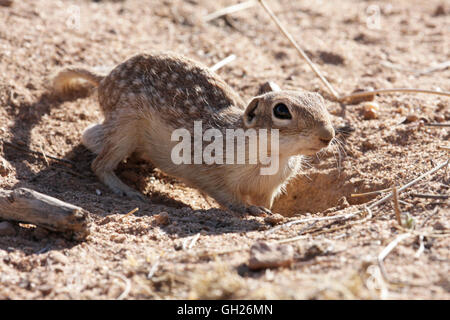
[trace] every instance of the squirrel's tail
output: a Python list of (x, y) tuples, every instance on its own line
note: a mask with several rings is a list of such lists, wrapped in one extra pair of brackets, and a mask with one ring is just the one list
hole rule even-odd
[(65, 94), (85, 88), (85, 83), (87, 82), (97, 87), (102, 79), (104, 78), (104, 75), (82, 68), (76, 67), (69, 67), (60, 71), (53, 77), (52, 82), (52, 87), (53, 91), (57, 94)]

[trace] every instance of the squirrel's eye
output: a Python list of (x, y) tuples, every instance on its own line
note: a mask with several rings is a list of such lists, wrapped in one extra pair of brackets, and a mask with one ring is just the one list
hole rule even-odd
[(286, 105), (282, 103), (278, 103), (274, 108), (273, 111), (275, 116), (280, 119), (291, 119), (292, 117), (287, 106)]

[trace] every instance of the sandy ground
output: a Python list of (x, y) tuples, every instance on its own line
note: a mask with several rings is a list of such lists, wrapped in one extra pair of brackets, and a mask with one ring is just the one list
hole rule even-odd
[[(340, 105), (331, 101), (329, 94), (259, 6), (207, 23), (201, 17), (237, 1), (177, 1), (59, 1), (15, 1), (11, 7), (0, 7), (0, 138), (22, 147), (76, 162), (71, 168), (0, 143), (0, 155), (9, 162), (10, 168), (0, 179), (0, 188), (27, 187), (82, 207), (92, 213), (92, 232), (88, 241), (78, 243), (30, 224), (14, 224), (14, 234), (0, 237), (0, 299), (183, 299), (187, 298), (360, 299), (449, 299), (449, 200), (415, 198), (411, 193), (449, 194), (450, 183), (447, 171), (441, 170), (400, 195), (400, 210), (415, 226), (416, 233), (397, 245), (384, 261), (387, 279), (383, 277), (375, 259), (385, 247), (404, 231), (398, 229), (391, 200), (373, 210), (372, 217), (359, 223), (323, 221), (313, 225), (302, 223), (267, 234), (271, 226), (261, 217), (239, 217), (209, 205), (199, 193), (142, 162), (132, 159), (121, 165), (117, 172), (122, 179), (148, 196), (148, 204), (116, 196), (97, 180), (89, 168), (94, 156), (79, 143), (85, 127), (102, 119), (95, 96), (63, 101), (48, 94), (46, 88), (49, 78), (58, 68), (73, 64), (109, 68), (136, 53), (151, 50), (172, 50), (211, 65), (234, 53), (237, 58), (217, 72), (247, 100), (256, 93), (260, 84), (271, 79), (286, 89), (302, 88), (323, 93), (336, 127), (348, 129), (340, 137), (344, 145), (341, 160), (332, 151), (310, 159), (310, 167), (289, 185), (288, 192), (277, 200), (273, 210), (286, 216), (285, 221), (308, 217), (324, 217), (355, 211), (381, 196), (350, 197), (352, 193), (362, 193), (402, 185), (447, 159), (448, 154), (437, 147), (449, 143), (449, 128), (429, 127), (423, 124), (450, 121), (449, 99), (441, 96), (418, 94), (397, 94), (376, 96), (379, 107), (377, 119), (365, 119), (363, 104)], [(444, 1), (338, 1), (270, 1), (269, 5), (334, 86), (342, 93), (350, 93), (356, 89), (406, 87), (450, 91), (450, 68), (421, 73), (431, 66), (450, 60), (450, 6)], [(248, 269), (249, 246), (259, 240), (276, 241), (300, 235), (305, 237), (289, 244), (295, 249), (292, 267), (254, 271)], [(155, 216), (167, 211), (169, 218), (168, 224), (159, 224)], [(136, 207), (140, 210), (129, 216), (123, 215)]]

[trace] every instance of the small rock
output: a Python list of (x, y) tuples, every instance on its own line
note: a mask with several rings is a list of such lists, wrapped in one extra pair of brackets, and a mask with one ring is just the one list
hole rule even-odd
[(408, 116), (407, 114), (405, 121), (404, 119), (403, 123), (409, 123), (414, 122), (419, 120), (419, 117), (417, 115), (413, 114), (409, 114)]
[(439, 16), (446, 15), (446, 10), (443, 4), (441, 4), (437, 6), (433, 14), (434, 17)]
[(13, 3), (13, 0), (0, 0), (0, 6), (6, 7), (10, 7)]
[(69, 264), (69, 260), (62, 252), (58, 251), (52, 251), (51, 253), (50, 251), (49, 258), (55, 263), (59, 263), (63, 265)]
[(446, 230), (447, 228), (445, 224), (440, 221), (439, 221), (437, 222), (433, 225), (433, 228), (436, 230)]
[(281, 215), (276, 213), (272, 213), (274, 214), (268, 216), (263, 220), (267, 223), (273, 226), (274, 225), (276, 225), (284, 221), (285, 217)]
[(304, 255), (304, 259), (307, 260), (311, 259), (317, 256), (324, 255), (326, 252), (326, 250), (320, 246), (316, 244), (313, 244), (307, 249)]
[(365, 103), (363, 106), (363, 116), (365, 120), (370, 120), (379, 118), (378, 117), (378, 113), (379, 107), (378, 103), (374, 102), (369, 102), (371, 103)]
[(118, 243), (122, 243), (126, 240), (126, 236), (122, 234), (114, 234), (112, 235), (111, 235), (110, 239), (115, 242)]
[(157, 225), (168, 225), (170, 222), (169, 216), (167, 212), (164, 211), (154, 216), (154, 220)]
[(13, 224), (10, 223), (6, 221), (2, 221), (4, 222), (0, 222), (0, 237), (3, 236), (14, 236), (16, 235), (16, 231), (13, 225)]
[(348, 201), (345, 196), (344, 196), (339, 199), (337, 204), (338, 210), (340, 210), (350, 207), (350, 203), (349, 205)]
[(41, 291), (42, 295), (45, 296), (49, 295), (52, 292), (53, 288), (52, 286), (48, 285), (40, 285), (42, 286), (38, 287), (38, 290)]
[(0, 176), (7, 176), (12, 171), (12, 167), (7, 160), (0, 156)]
[(290, 245), (271, 244), (264, 242), (258, 242), (253, 244), (250, 250), (249, 269), (255, 270), (269, 268), (281, 267), (285, 267), (289, 266), (293, 263), (294, 251), (292, 246)]
[(436, 122), (445, 122), (445, 117), (441, 115), (436, 115), (434, 118)]

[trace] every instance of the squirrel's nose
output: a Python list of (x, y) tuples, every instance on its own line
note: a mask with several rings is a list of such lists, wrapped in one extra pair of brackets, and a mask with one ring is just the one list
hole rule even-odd
[(320, 127), (318, 131), (319, 140), (324, 143), (328, 145), (335, 136), (335, 133), (334, 128), (330, 125), (327, 125)]

